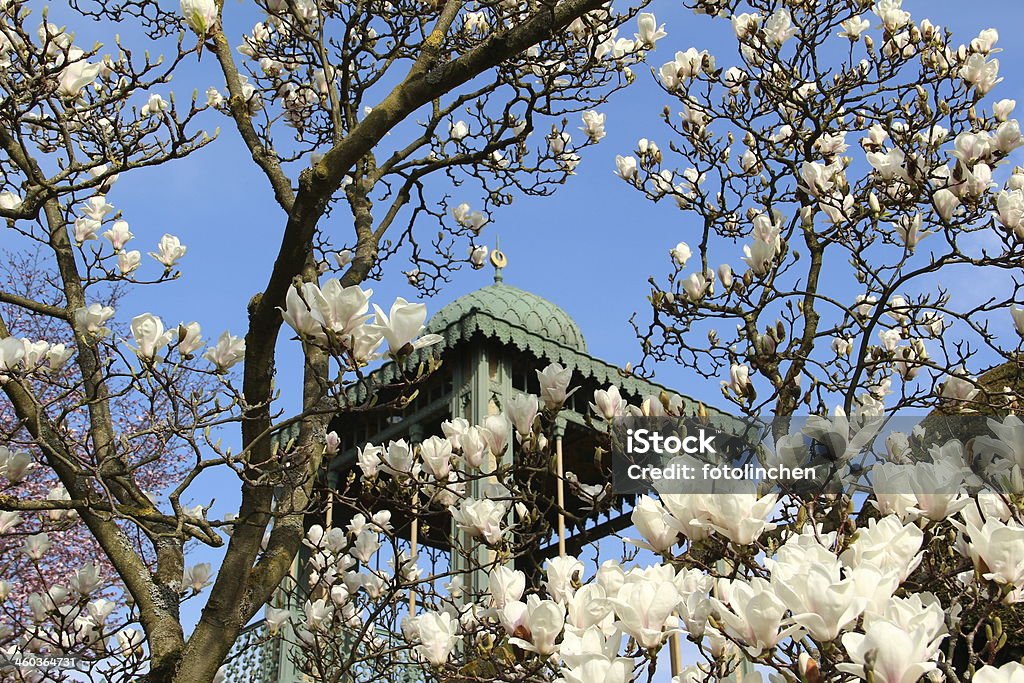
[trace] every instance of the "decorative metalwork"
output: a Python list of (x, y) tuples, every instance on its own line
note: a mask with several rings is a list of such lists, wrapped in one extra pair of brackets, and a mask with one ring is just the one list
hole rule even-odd
[(265, 622), (261, 620), (244, 628), (240, 633), (225, 662), (227, 683), (284, 683), (278, 681), (278, 667), (281, 641), (279, 637), (271, 636), (267, 630)]

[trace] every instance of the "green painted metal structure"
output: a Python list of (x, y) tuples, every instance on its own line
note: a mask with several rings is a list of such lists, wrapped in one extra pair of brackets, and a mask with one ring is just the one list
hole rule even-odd
[[(341, 451), (327, 475), (328, 485), (337, 487), (355, 466), (357, 446), (401, 438), (414, 442), (438, 432), (441, 421), (462, 416), (475, 425), (500, 409), (516, 392), (538, 392), (535, 370), (555, 361), (573, 369), (573, 386), (580, 387), (562, 412), (566, 470), (575, 472), (584, 483), (603, 481), (593, 457), (597, 434), (585, 418), (593, 390), (615, 384), (628, 399), (667, 395), (682, 401), (684, 410), (693, 413), (697, 402), (660, 385), (625, 372), (613, 365), (588, 354), (584, 336), (572, 318), (559, 305), (504, 282), (500, 268), (496, 270), (494, 283), (470, 293), (444, 306), (429, 320), (426, 331), (441, 335), (443, 343), (414, 352), (403, 369), (389, 362), (350, 390), (353, 401), (361, 401), (377, 387), (391, 383), (404, 371), (432, 358), (443, 360), (441, 367), (420, 390), (418, 398), (400, 412), (346, 419)], [(233, 652), (227, 681), (252, 681), (256, 683), (297, 683), (300, 679), (291, 666), (287, 650), (273, 638), (261, 637), (261, 623), (250, 627)], [(584, 525), (570, 530), (569, 553), (578, 552), (582, 546), (630, 525), (624, 499), (610, 512), (595, 516)], [(441, 548), (470, 542), (450, 524), (436, 535), (419, 539), (423, 544)], [(472, 575), (466, 586), (468, 596), (486, 590), (486, 576)], [(392, 677), (396, 683), (416, 682), (412, 666)], [(708, 408), (711, 423), (725, 423), (735, 419), (727, 414)], [(452, 553), (454, 570), (460, 569), (459, 553)], [(554, 554), (550, 547), (538, 559)], [(350, 680), (359, 682), (358, 673), (353, 671)], [(482, 492), (474, 489), (467, 493), (478, 496)], [(292, 436), (287, 433), (279, 436), (285, 441)], [(479, 545), (474, 552), (487, 553)], [(335, 519), (335, 524), (343, 525), (345, 520)]]

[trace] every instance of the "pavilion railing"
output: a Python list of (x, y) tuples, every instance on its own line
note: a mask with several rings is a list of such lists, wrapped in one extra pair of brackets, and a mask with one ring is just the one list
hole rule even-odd
[(255, 683), (280, 683), (278, 670), (279, 666), (281, 639), (270, 635), (266, 627), (265, 622), (261, 620), (242, 629), (225, 662), (227, 675), (225, 681), (232, 683), (250, 682)]

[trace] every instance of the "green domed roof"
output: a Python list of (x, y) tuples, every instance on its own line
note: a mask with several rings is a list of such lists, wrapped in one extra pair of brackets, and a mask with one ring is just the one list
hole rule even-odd
[(445, 306), (430, 319), (426, 326), (426, 332), (442, 334), (449, 327), (477, 312), (481, 313), (548, 340), (581, 352), (586, 352), (586, 345), (580, 329), (565, 311), (553, 303), (534, 294), (499, 281), (463, 296)]

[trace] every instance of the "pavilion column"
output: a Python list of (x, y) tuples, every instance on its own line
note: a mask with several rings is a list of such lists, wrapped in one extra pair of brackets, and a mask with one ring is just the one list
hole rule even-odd
[[(419, 508), (418, 489), (414, 486), (411, 510), (410, 535), (410, 561), (414, 564), (418, 563)], [(409, 434), (410, 448), (416, 449), (424, 438), (422, 424), (417, 422), (410, 426)], [(410, 586), (408, 600), (409, 617), (415, 616), (416, 600), (415, 586)]]
[(556, 500), (559, 509), (557, 519), (558, 548), (560, 557), (564, 557), (566, 553), (566, 528), (564, 511), (565, 507), (564, 482), (563, 440), (566, 424), (564, 419), (559, 418), (555, 427), (555, 463), (556, 485)]

